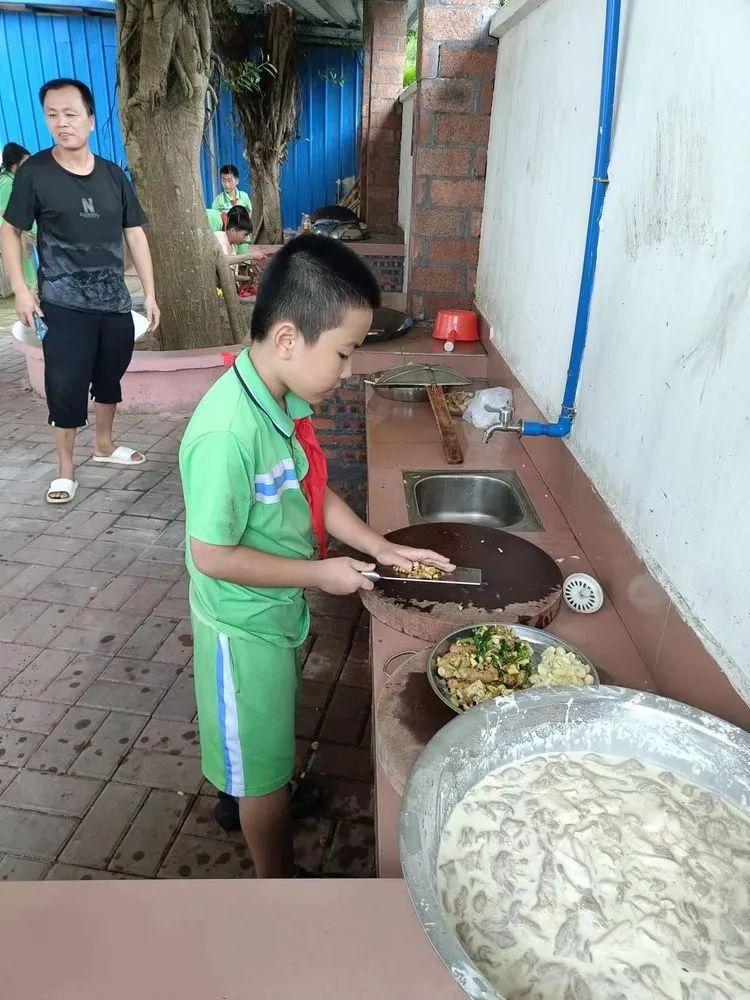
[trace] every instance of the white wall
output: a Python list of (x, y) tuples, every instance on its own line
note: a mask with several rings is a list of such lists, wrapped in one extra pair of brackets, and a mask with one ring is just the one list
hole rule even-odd
[(400, 156), (398, 222), (405, 234), (406, 258), (406, 264), (408, 267), (409, 251), (409, 232), (411, 213), (412, 174), (412, 133), (414, 114), (414, 103), (416, 92), (416, 85), (412, 85), (403, 92), (400, 98), (402, 106), (402, 122)]
[[(750, 129), (748, 125), (750, 6), (746, 0), (724, 0), (720, 5), (677, 0), (624, 0), (617, 104), (609, 187), (602, 220), (599, 260), (576, 421), (568, 444), (645, 559), (669, 591), (739, 691), (750, 702), (750, 185)], [(549, 419), (558, 418), (577, 300), (596, 137), (604, 0), (515, 0), (495, 20), (499, 43), (477, 291), (477, 303), (493, 327), (495, 344)], [(509, 14), (517, 20), (503, 35), (500, 22)]]

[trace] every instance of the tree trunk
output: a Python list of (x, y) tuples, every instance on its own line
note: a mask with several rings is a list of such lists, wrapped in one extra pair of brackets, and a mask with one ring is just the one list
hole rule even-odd
[[(210, 53), (211, 0), (117, 0), (120, 116), (130, 171), (149, 220), (148, 235), (153, 260), (157, 295), (162, 315), (158, 338), (163, 350), (211, 348), (242, 340), (247, 329), (224, 255), (208, 225), (200, 175), (200, 148), (203, 133)], [(232, 294), (225, 296), (226, 314), (217, 293), (217, 285), (229, 284)]]
[(280, 172), (278, 160), (267, 162), (269, 158), (264, 156), (260, 158), (253, 153), (249, 155), (253, 184), (254, 214), (256, 203), (260, 205), (263, 220), (262, 241), (269, 244), (283, 244), (283, 224), (281, 212), (279, 176)]
[(261, 186), (255, 184), (254, 180), (255, 174), (258, 164), (254, 164), (251, 156), (247, 153), (247, 159), (250, 167), (250, 171), (252, 190), (252, 214), (254, 234), (254, 241), (257, 245), (270, 242), (266, 239), (266, 231), (264, 213), (263, 192)]
[(269, 3), (261, 10), (242, 18), (227, 0), (217, 0), (216, 44), (227, 67), (240, 66), (248, 60), (248, 50), (259, 44), (265, 60), (269, 62), (274, 72), (261, 73), (255, 88), (232, 87), (230, 74), (228, 83), (245, 140), (247, 158), (250, 163), (256, 243), (283, 244), (283, 226), (280, 201), (280, 167), (287, 155), (288, 144), (296, 134), (299, 111), (298, 81), (295, 45), (295, 15), (293, 10), (283, 2)]

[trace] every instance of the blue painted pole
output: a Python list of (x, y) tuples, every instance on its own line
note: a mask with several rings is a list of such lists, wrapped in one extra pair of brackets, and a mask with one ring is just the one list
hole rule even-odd
[(529, 436), (563, 437), (570, 433), (575, 412), (575, 405), (587, 335), (596, 268), (602, 211), (608, 183), (608, 168), (610, 157), (619, 38), (621, 0), (607, 0), (605, 24), (598, 128), (593, 181), (579, 295), (569, 365), (560, 416), (556, 423), (523, 422), (523, 434)]

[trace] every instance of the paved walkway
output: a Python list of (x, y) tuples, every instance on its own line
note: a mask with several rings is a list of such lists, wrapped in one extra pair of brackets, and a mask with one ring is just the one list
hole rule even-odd
[[(224, 835), (210, 815), (215, 793), (201, 776), (191, 663), (192, 649), (184, 564), (184, 516), (176, 457), (185, 414), (123, 415), (116, 425), (119, 442), (148, 453), (149, 462), (136, 471), (81, 464), (77, 499), (69, 506), (48, 506), (43, 497), (55, 468), (45, 406), (27, 387), (24, 361), (8, 344), (8, 331), (0, 333), (0, 815), (0, 879), (151, 877), (239, 877), (253, 871), (240, 835)], [(298, 765), (321, 780), (326, 798), (322, 818), (298, 825), (298, 863), (329, 875), (371, 876), (374, 868), (368, 634), (358, 602), (312, 595), (313, 629), (305, 649), (302, 698), (297, 730)], [(77, 455), (91, 454), (91, 430), (78, 437)]]

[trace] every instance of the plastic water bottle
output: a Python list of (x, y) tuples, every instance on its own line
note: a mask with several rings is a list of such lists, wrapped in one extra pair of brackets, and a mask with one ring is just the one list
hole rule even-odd
[(40, 342), (44, 340), (48, 330), (47, 326), (43, 319), (38, 314), (34, 314), (34, 321), (35, 333)]

